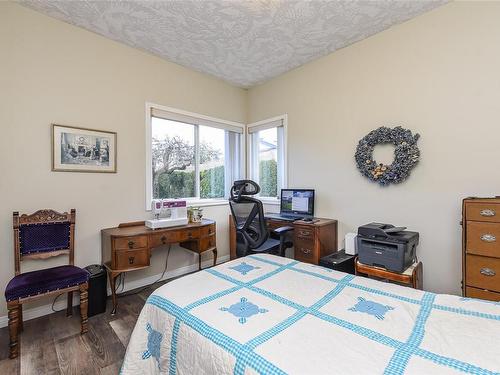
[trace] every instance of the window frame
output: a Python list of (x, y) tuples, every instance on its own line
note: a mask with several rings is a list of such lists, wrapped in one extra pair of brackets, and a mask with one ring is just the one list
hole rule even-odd
[[(146, 211), (151, 211), (151, 207), (153, 196), (152, 169), (152, 111), (155, 109), (161, 111), (168, 112), (182, 116), (187, 116), (200, 121), (200, 124), (195, 124), (195, 144), (199, 144), (199, 125), (208, 126), (211, 125), (202, 122), (211, 122), (218, 123), (222, 125), (234, 126), (242, 129), (240, 136), (240, 170), (243, 172), (241, 178), (245, 178), (246, 172), (245, 166), (246, 164), (246, 125), (242, 123), (220, 119), (196, 113), (178, 109), (149, 102), (146, 102), (146, 115), (145, 128), (146, 138), (145, 142), (146, 148), (146, 171), (145, 176), (146, 180), (145, 203)], [(200, 198), (198, 194), (198, 197), (184, 198), (189, 205), (204, 206), (210, 206), (227, 204), (227, 197), (219, 198)], [(199, 156), (197, 151), (195, 154), (195, 169), (199, 170)], [(200, 181), (196, 181), (196, 186), (199, 186)], [(199, 192), (198, 187), (195, 191)]]
[(263, 203), (279, 205), (280, 200), (279, 191), (288, 187), (288, 147), (287, 149), (288, 139), (287, 131), (288, 125), (288, 118), (287, 113), (273, 117), (252, 123), (246, 125), (246, 138), (247, 146), (246, 144), (247, 154), (247, 174), (248, 178), (253, 179), (254, 177), (256, 167), (254, 158), (255, 154), (252, 134), (250, 132), (250, 128), (257, 127), (273, 122), (281, 121), (283, 129), (281, 152), (278, 152), (278, 162), (282, 158), (282, 165), (277, 167), (281, 170), (282, 177), (280, 182), (279, 178), (277, 187), (278, 195), (276, 198), (272, 197), (263, 197), (259, 196), (259, 198)]

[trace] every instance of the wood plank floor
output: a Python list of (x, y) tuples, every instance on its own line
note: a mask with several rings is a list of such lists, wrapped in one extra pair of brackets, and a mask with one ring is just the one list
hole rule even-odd
[(66, 317), (65, 311), (54, 313), (50, 315), (24, 322), (24, 332), (20, 333), (21, 355), (16, 359), (12, 360), (8, 359), (8, 347), (9, 337), (7, 328), (0, 329), (0, 374), (44, 375), (49, 374), (83, 374), (87, 375), (100, 374), (118, 374), (128, 342), (138, 316), (148, 296), (163, 283), (158, 283), (144, 289), (136, 290), (136, 294), (125, 295), (118, 299), (118, 310), (116, 316), (111, 316), (111, 302), (108, 298), (107, 312), (89, 318), (89, 330), (87, 334), (80, 335), (80, 322), (79, 307), (75, 307), (73, 317)]

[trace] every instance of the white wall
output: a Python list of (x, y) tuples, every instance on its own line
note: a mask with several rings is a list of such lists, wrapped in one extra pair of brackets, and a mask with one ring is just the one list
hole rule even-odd
[[(468, 196), (491, 196), (500, 193), (500, 176), (498, 172), (500, 125), (500, 3), (454, 2), (308, 64), (249, 91), (249, 122), (288, 112), (289, 164), (289, 185), (293, 187), (314, 187), (317, 193), (317, 215), (339, 219), (340, 239), (347, 231), (355, 231), (359, 225), (374, 221), (404, 225), (420, 233), (419, 258), (424, 262), (424, 288), (439, 292), (459, 293), (461, 277), (461, 199)], [(383, 126), (401, 125), (421, 134), (418, 144), (421, 151), (421, 161), (407, 181), (399, 186), (380, 187), (361, 176), (355, 167), (354, 154), (358, 141), (371, 130)]]
[[(83, 266), (100, 262), (100, 230), (123, 222), (140, 220), (150, 216), (145, 210), (145, 105), (147, 101), (233, 121), (246, 122), (246, 91), (229, 85), (221, 81), (165, 61), (151, 55), (37, 13), (13, 3), (0, 2), (0, 9), (0, 237), (2, 241), (0, 269), (0, 283), (3, 289), (14, 274), (12, 211), (32, 212), (40, 208), (53, 208), (59, 210), (77, 209), (76, 244), (76, 265)], [(114, 131), (118, 132), (118, 173), (114, 174), (51, 172), (51, 150), (50, 123), (62, 124)], [(205, 207), (205, 216), (217, 220), (219, 257), (228, 256), (228, 206)], [(153, 254), (151, 269), (127, 274), (127, 282), (160, 273), (163, 269), (166, 252), (158, 251)], [(197, 256), (180, 249), (172, 252), (169, 269), (184, 267), (197, 262)], [(5, 300), (0, 298), (0, 317), (6, 314)], [(65, 259), (54, 259), (38, 266), (64, 263)], [(24, 270), (32, 269), (34, 264), (26, 264)], [(207, 253), (206, 260), (212, 255)]]

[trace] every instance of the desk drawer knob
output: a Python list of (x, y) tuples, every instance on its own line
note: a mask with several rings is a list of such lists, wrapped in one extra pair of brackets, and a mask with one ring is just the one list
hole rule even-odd
[(496, 274), (496, 273), (493, 269), (487, 268), (481, 268), (480, 273), (485, 276), (495, 276)]
[(302, 246), (301, 251), (305, 254), (309, 254), (311, 253), (311, 249), (303, 248)]
[(490, 234), (485, 234), (481, 236), (480, 239), (485, 242), (494, 242), (496, 241), (496, 237), (494, 235)]
[(130, 241), (128, 242), (128, 246), (131, 250), (132, 249), (134, 245), (134, 241)]
[(135, 257), (132, 256), (128, 258), (128, 261), (131, 266), (134, 262)]
[(166, 236), (163, 235), (160, 239), (162, 243), (162, 244), (166, 244), (166, 240), (167, 240)]
[(484, 209), (480, 211), (480, 215), (483, 216), (487, 217), (491, 217), (496, 215), (496, 212), (494, 210), (490, 209)]
[(192, 238), (192, 233), (190, 232), (188, 232), (188, 238)]

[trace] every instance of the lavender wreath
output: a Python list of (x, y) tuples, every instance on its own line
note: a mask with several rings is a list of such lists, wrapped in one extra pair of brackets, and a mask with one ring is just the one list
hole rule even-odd
[[(356, 149), (355, 158), (358, 170), (367, 178), (383, 186), (400, 183), (404, 181), (408, 178), (413, 167), (418, 163), (420, 156), (420, 151), (416, 143), (421, 135), (417, 134), (413, 135), (411, 131), (398, 126), (393, 128), (381, 127), (372, 131), (360, 140)], [(380, 164), (373, 160), (373, 152), (375, 145), (392, 143), (395, 147), (393, 163), (388, 165)]]

